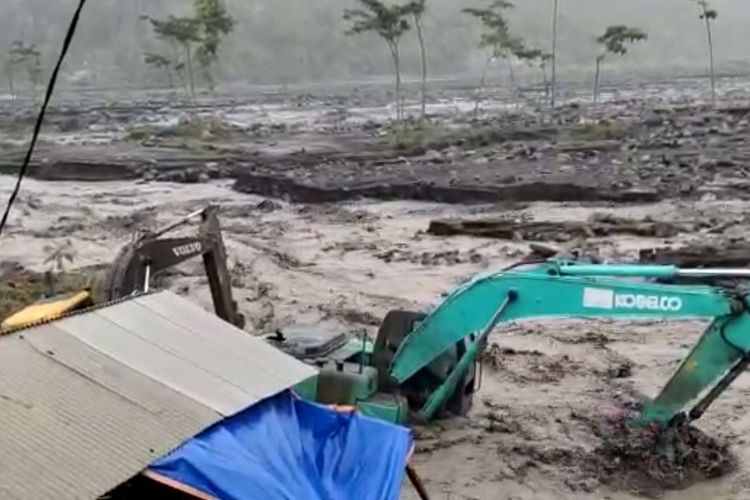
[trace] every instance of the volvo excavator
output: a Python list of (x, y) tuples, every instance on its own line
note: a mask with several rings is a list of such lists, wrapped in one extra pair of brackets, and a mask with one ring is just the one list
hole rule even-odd
[[(363, 414), (403, 424), (409, 417), (427, 420), (446, 414), (462, 414), (469, 410), (477, 384), (477, 366), (489, 335), (511, 322), (546, 317), (605, 318), (624, 320), (701, 318), (710, 322), (707, 329), (656, 398), (645, 404), (633, 423), (645, 425), (654, 424), (665, 428), (700, 418), (721, 393), (750, 365), (750, 295), (742, 283), (750, 277), (749, 269), (684, 269), (670, 264), (602, 264), (595, 261), (549, 254), (538, 260), (526, 260), (497, 272), (481, 275), (460, 286), (430, 312), (390, 311), (383, 321), (374, 343), (352, 334), (311, 334), (311, 329), (284, 328), (267, 336), (267, 340), (295, 357), (319, 368), (314, 391), (299, 390), (303, 396), (328, 404), (356, 406)], [(240, 328), (246, 323), (233, 298), (226, 263), (226, 255), (215, 207), (209, 207), (161, 230), (143, 234), (121, 251), (109, 271), (104, 290), (104, 301), (125, 300), (131, 296), (149, 292), (154, 275), (197, 255), (203, 258), (217, 315)], [(3, 329), (12, 329), (91, 305), (91, 299), (72, 301), (70, 297), (29, 307), (3, 322)], [(197, 237), (164, 237), (198, 215), (202, 219)]]
[[(97, 303), (106, 303), (122, 299), (135, 294), (149, 293), (153, 280), (162, 273), (186, 261), (200, 256), (203, 260), (216, 314), (224, 320), (244, 329), (245, 319), (240, 313), (233, 298), (223, 238), (217, 214), (218, 207), (210, 206), (197, 211), (174, 223), (155, 231), (147, 231), (136, 235), (132, 242), (123, 247), (109, 267), (102, 287), (95, 298), (91, 291), (86, 290), (44, 300), (20, 311), (6, 319), (1, 326), (3, 330), (13, 329), (38, 321), (48, 321), (77, 310), (89, 307)], [(188, 224), (197, 218), (201, 220), (196, 236), (165, 237), (170, 233)]]

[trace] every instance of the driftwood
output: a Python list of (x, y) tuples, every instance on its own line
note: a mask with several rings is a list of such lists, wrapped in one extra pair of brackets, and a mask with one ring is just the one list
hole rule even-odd
[(688, 224), (678, 224), (647, 219), (635, 220), (600, 214), (587, 221), (563, 221), (559, 222), (543, 221), (529, 221), (495, 218), (475, 220), (451, 219), (432, 220), (427, 231), (431, 235), (445, 236), (462, 235), (509, 240), (523, 240), (564, 242), (576, 238), (604, 237), (617, 234), (629, 234), (644, 237), (671, 238), (681, 233), (692, 231), (694, 228)]
[(676, 249), (668, 248), (647, 249), (640, 252), (640, 262), (645, 263), (672, 265), (688, 268), (702, 267), (708, 268), (745, 267), (750, 266), (750, 243), (732, 243), (725, 246), (715, 245), (692, 245)]

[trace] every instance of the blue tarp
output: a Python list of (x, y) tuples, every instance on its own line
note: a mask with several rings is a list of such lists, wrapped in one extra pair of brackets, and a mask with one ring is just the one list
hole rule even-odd
[(398, 498), (413, 437), (408, 429), (352, 413), (341, 413), (300, 399), (287, 390), (211, 427), (152, 465), (150, 471), (219, 499), (318, 500), (394, 500)]

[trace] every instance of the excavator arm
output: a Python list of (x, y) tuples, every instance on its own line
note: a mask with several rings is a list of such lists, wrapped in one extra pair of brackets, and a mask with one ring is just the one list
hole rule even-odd
[[(208, 279), (214, 307), (218, 316), (240, 328), (244, 328), (245, 318), (237, 311), (237, 305), (233, 298), (229, 274), (226, 265), (226, 252), (215, 206), (210, 206), (160, 230), (143, 235), (122, 249), (111, 266), (104, 287), (105, 300), (116, 300), (137, 292), (147, 292), (153, 277), (166, 270), (198, 256), (202, 257)], [(185, 224), (196, 216), (201, 216), (201, 224), (197, 236), (187, 237), (163, 238), (164, 235)]]
[[(513, 321), (546, 317), (637, 319), (662, 319), (701, 318), (711, 320), (711, 324), (658, 396), (643, 408), (636, 422), (644, 424), (656, 423), (667, 426), (684, 417), (692, 419), (699, 418), (709, 405), (750, 363), (750, 318), (747, 295), (742, 291), (728, 288), (697, 285), (663, 285), (644, 280), (679, 278), (750, 277), (749, 270), (688, 270), (670, 266), (592, 265), (569, 262), (550, 261), (523, 269), (519, 268), (478, 277), (455, 291), (407, 336), (393, 359), (389, 374), (395, 383), (402, 384), (459, 340), (469, 337), (475, 340), (442, 384), (432, 394), (422, 409), (423, 417), (429, 418), (440, 409), (453, 392), (463, 373), (475, 362), (489, 335), (497, 326)], [(702, 395), (704, 399), (687, 414), (684, 409)]]

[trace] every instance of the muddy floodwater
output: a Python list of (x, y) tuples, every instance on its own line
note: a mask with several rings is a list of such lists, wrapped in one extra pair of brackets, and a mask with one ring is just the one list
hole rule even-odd
[[(573, 93), (558, 111), (546, 110), (533, 90), (521, 104), (490, 96), (476, 115), (470, 90), (441, 88), (432, 101), (430, 123), (395, 131), (388, 121), (391, 109), (377, 91), (265, 95), (204, 102), (200, 109), (170, 105), (169, 95), (115, 102), (111, 97), (67, 98), (53, 111), (42, 142), (0, 245), (3, 269), (48, 270), (50, 249), (69, 242), (75, 256), (69, 270), (105, 266), (137, 230), (158, 228), (210, 203), (219, 205), (234, 293), (252, 335), (295, 323), (323, 323), (333, 331), (363, 329), (373, 336), (382, 317), (392, 308), (425, 309), (474, 274), (502, 268), (526, 256), (532, 243), (555, 245), (606, 261), (636, 262), (642, 249), (710, 244), (719, 249), (742, 245), (750, 232), (750, 115), (744, 82), (723, 81), (723, 104), (715, 110), (701, 104), (700, 82), (661, 87), (609, 89), (607, 104), (594, 108)], [(742, 375), (693, 427), (674, 439), (682, 455), (669, 464), (652, 455), (644, 437), (621, 426), (622, 419), (638, 402), (656, 395), (707, 325), (692, 321), (621, 323), (604, 319), (588, 322), (566, 319), (504, 324), (495, 331), (483, 356), (481, 386), (469, 415), (415, 428), (414, 464), (434, 499), (750, 499), (750, 376)], [(8, 105), (0, 123), (0, 171), (12, 175), (28, 125), (29, 111)], [(200, 260), (184, 264), (160, 278), (160, 284), (210, 309), (211, 299)], [(492, 221), (483, 234), (455, 220)], [(2, 199), (10, 193), (15, 178), (0, 175)], [(407, 483), (402, 498), (417, 498)]]

